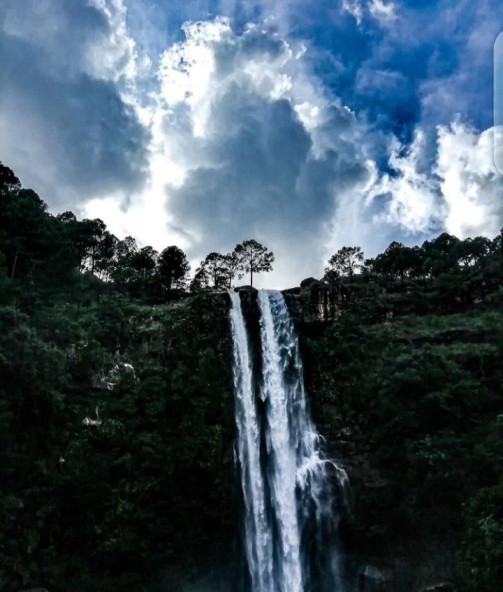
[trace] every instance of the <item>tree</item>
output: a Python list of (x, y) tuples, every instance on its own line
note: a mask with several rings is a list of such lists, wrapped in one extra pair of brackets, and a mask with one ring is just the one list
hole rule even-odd
[(235, 277), (241, 278), (242, 274), (240, 271), (240, 265), (239, 258), (236, 252), (234, 251), (225, 255), (225, 272), (227, 280), (227, 286), (229, 289), (232, 287), (232, 283)]
[(223, 255), (216, 252), (212, 252), (201, 262), (200, 266), (196, 271), (196, 275), (192, 284), (199, 289), (203, 287), (208, 287), (211, 283), (215, 289), (225, 287), (230, 289), (233, 281), (236, 276), (241, 277), (239, 270), (239, 260), (238, 255), (234, 252)]
[(492, 244), (488, 238), (480, 236), (474, 238), (470, 238), (460, 241), (457, 247), (457, 254), (458, 262), (463, 268), (472, 267), (477, 264), (479, 264), (487, 257), (491, 250)]
[(208, 274), (204, 267), (200, 266), (196, 271), (193, 279), (190, 284), (190, 292), (196, 292), (201, 291), (209, 286), (209, 281)]
[(185, 286), (190, 268), (186, 255), (181, 249), (176, 246), (170, 246), (163, 250), (159, 257), (158, 270), (161, 282), (168, 291), (174, 288), (181, 288)]
[(19, 180), (12, 170), (4, 165), (0, 162), (0, 194), (3, 194), (5, 192), (19, 191), (21, 188), (21, 184)]
[(14, 180), (5, 183), (2, 189), (0, 204), (0, 248), (4, 252), (10, 277), (25, 277), (43, 266), (49, 256), (55, 255), (60, 245), (55, 245), (61, 237), (56, 235), (57, 231), (54, 218), (47, 213), (47, 206), (32, 189), (19, 189)]
[(144, 283), (148, 277), (152, 276), (156, 267), (158, 254), (151, 246), (147, 246), (134, 253), (131, 262), (132, 267), (140, 274)]
[(373, 271), (392, 276), (398, 276), (403, 281), (405, 276), (415, 276), (420, 275), (423, 261), (422, 252), (418, 247), (407, 247), (397, 241), (393, 241), (388, 247), (385, 252), (377, 256), (371, 265)]
[(110, 267), (111, 261), (114, 257), (117, 240), (107, 229), (105, 223), (100, 219), (85, 219), (80, 222), (72, 212), (67, 211), (60, 214), (56, 217), (62, 228), (65, 235), (70, 242), (73, 248), (72, 261), (79, 271), (83, 271), (88, 270), (101, 276), (106, 274)]
[(497, 255), (503, 255), (503, 229), (502, 227), (499, 233), (493, 240), (491, 244), (491, 252)]
[(133, 284), (136, 295), (148, 296), (146, 295), (156, 293), (156, 286), (159, 286), (159, 279), (157, 275), (157, 267), (158, 253), (150, 246), (145, 246), (134, 253), (130, 260), (131, 270), (134, 277)]
[(437, 237), (430, 241), (425, 241), (421, 247), (424, 254), (424, 270), (429, 277), (436, 277), (443, 273), (448, 273), (456, 270), (459, 266), (458, 261), (459, 249), (461, 241), (456, 237), (444, 232)]
[(95, 251), (94, 268), (95, 273), (102, 279), (105, 278), (110, 279), (113, 267), (113, 263), (118, 241), (117, 237), (107, 230), (105, 230)]
[[(204, 272), (206, 279), (212, 283), (214, 288), (224, 287), (228, 285), (228, 276), (226, 256), (216, 252), (209, 253), (203, 262), (202, 261), (200, 266), (196, 272), (196, 274)], [(198, 276), (202, 279), (202, 274)]]
[(237, 260), (237, 270), (250, 273), (250, 285), (253, 286), (253, 273), (268, 272), (272, 270), (272, 263), (274, 260), (274, 255), (272, 251), (268, 251), (267, 247), (263, 246), (255, 240), (251, 239), (235, 246), (234, 250)]
[(355, 272), (363, 267), (364, 255), (362, 249), (359, 247), (348, 247), (344, 246), (329, 259), (328, 266), (325, 270), (325, 274), (327, 275), (335, 273), (341, 275), (352, 277)]
[(133, 266), (133, 261), (138, 252), (136, 241), (133, 237), (129, 236), (124, 239), (117, 242), (115, 249), (115, 253), (112, 270), (112, 280), (118, 285), (124, 287), (135, 283), (135, 270)]

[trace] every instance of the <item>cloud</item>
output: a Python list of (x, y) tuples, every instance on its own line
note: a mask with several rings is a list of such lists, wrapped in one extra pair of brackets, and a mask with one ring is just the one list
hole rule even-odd
[(94, 0), (90, 2), (65, 2), (61, 0), (18, 0), (7, 2), (1, 30), (2, 87), (0, 91), (0, 150), (4, 161), (14, 169), (27, 185), (34, 186), (52, 207), (59, 209), (74, 207), (85, 198), (122, 191), (126, 194), (142, 187), (147, 160), (146, 147), (148, 134), (139, 121), (134, 107), (127, 99), (128, 84), (136, 76), (137, 66), (133, 42), (126, 34), (123, 6), (121, 0)]
[(393, 2), (386, 2), (383, 0), (342, 0), (342, 10), (354, 17), (358, 25), (361, 25), (364, 17), (372, 17), (382, 25), (386, 25), (394, 21), (396, 17), (395, 12), (396, 8)]
[(416, 244), (444, 230), (461, 238), (481, 235), (493, 238), (503, 225), (503, 176), (496, 170), (493, 160), (493, 128), (478, 133), (474, 128), (459, 122), (447, 126), (438, 126), (436, 133), (436, 146), (433, 165), (430, 165), (429, 147), (425, 133), (421, 130), (417, 131), (414, 140), (410, 146), (393, 143), (389, 164), (391, 173), (376, 174), (372, 182), (363, 187), (356, 199), (342, 198), (335, 217), (335, 228), (338, 239), (333, 246), (338, 249), (344, 244), (356, 244), (352, 237), (358, 236), (360, 244), (372, 255), (384, 249), (391, 240), (400, 240), (408, 244)]
[(503, 226), (503, 176), (496, 170), (493, 159), (493, 128), (480, 133), (471, 127), (460, 123), (455, 123), (448, 127), (440, 126), (438, 134), (438, 157), (434, 172), (440, 177), (440, 188), (447, 207), (445, 226), (447, 231), (462, 238), (484, 235), (491, 237), (495, 236)]
[(448, 3), (444, 2), (443, 18), (435, 25), (430, 26), (432, 37), (437, 39), (440, 48), (429, 57), (427, 77), (422, 81), (418, 89), (422, 107), (422, 122), (430, 125), (449, 124), (457, 117), (480, 129), (486, 129), (492, 125), (493, 119), (493, 46), (498, 35), (503, 28), (503, 15), (500, 9), (500, 5), (493, 0), (483, 0), (474, 4), (465, 2)]
[(307, 71), (303, 45), (288, 44), (276, 32), (252, 24), (238, 36), (232, 29), (227, 18), (185, 25), (186, 40), (167, 50), (162, 59), (159, 73), (161, 86), (158, 108), (164, 113), (160, 122), (165, 143), (161, 147), (186, 171), (177, 187), (167, 187), (167, 208), (173, 229), (184, 229), (189, 239), (187, 247), (191, 256), (200, 257), (212, 250), (227, 251), (246, 238), (262, 240), (277, 253), (275, 282), (298, 281), (308, 274), (320, 271), (326, 242), (330, 239), (332, 217), (339, 194), (349, 191), (371, 175), (371, 169), (359, 145), (362, 131), (354, 114), (339, 103), (324, 96), (317, 80)]
[(419, 2), (411, 0), (380, 1), (374, 0), (342, 0), (338, 2), (320, 0), (306, 12), (304, 3), (293, 0), (282, 0), (283, 33), (290, 37), (309, 40), (313, 66), (322, 77), (328, 89), (362, 117), (366, 116), (369, 124), (383, 130), (391, 130), (403, 142), (413, 142), (415, 126), (420, 125), (427, 133), (440, 124), (449, 125), (457, 115), (479, 129), (487, 129), (492, 123), (492, 47), (497, 35), (503, 28), (503, 14), (498, 0), (481, 0), (475, 3), (468, 0), (439, 0), (435, 2)]
[(394, 140), (389, 163), (392, 173), (383, 175), (379, 181), (369, 190), (367, 198), (374, 202), (381, 201), (381, 211), (373, 217), (377, 221), (381, 221), (401, 229), (410, 235), (427, 234), (433, 232), (438, 229), (444, 214), (435, 179), (428, 172), (421, 172), (421, 162), (424, 156), (426, 137), (422, 131), (418, 129), (412, 144), (406, 149)]

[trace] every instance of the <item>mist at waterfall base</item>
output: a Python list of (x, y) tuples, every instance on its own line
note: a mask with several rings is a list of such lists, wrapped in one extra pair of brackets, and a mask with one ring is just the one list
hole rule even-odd
[(259, 291), (258, 296), (259, 320), (259, 355), (254, 355), (250, 335), (253, 329), (247, 325), (239, 294), (231, 292), (231, 324), (234, 359), (235, 411), (237, 434), (237, 456), (241, 480), (244, 568), (239, 589), (245, 592), (345, 592), (345, 563), (338, 536), (338, 525), (346, 503), (347, 475), (335, 462), (324, 459), (319, 450), (319, 439), (309, 415), (303, 381), (303, 372), (297, 337), (283, 295), (274, 291)]

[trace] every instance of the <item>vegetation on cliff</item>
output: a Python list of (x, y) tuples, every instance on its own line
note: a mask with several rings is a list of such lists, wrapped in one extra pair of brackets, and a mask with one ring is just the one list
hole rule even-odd
[(494, 592), (501, 582), (503, 561), (503, 392), (502, 234), (492, 241), (482, 238), (462, 241), (445, 234), (414, 249), (393, 242), (385, 253), (367, 263), (358, 277), (348, 269), (334, 275), (334, 265), (327, 269), (326, 283), (308, 283), (296, 297), (303, 307), (301, 318), (316, 319), (320, 312), (326, 316), (324, 324), (305, 323), (303, 344), (306, 373), (315, 419), (328, 440), (332, 454), (341, 454), (351, 470), (354, 504), (350, 537), (353, 550), (381, 568), (391, 589), (416, 590), (433, 578), (444, 578), (456, 590)]

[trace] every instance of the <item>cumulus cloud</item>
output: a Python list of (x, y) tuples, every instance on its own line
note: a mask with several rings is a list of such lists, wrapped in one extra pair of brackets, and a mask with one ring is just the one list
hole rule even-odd
[(85, 198), (121, 191), (128, 193), (141, 187), (144, 179), (147, 133), (120, 87), (135, 76), (137, 66), (133, 42), (125, 33), (124, 8), (121, 0), (100, 0), (69, 2), (62, 0), (8, 0), (2, 7), (4, 14), (0, 31), (2, 55), (2, 87), (0, 91), (0, 150), (4, 161), (15, 169), (27, 185), (33, 185), (51, 205), (58, 209), (74, 207)]
[(422, 130), (417, 130), (413, 143), (405, 147), (394, 140), (389, 162), (390, 172), (375, 176), (374, 181), (363, 188), (355, 203), (341, 202), (337, 219), (338, 236), (348, 241), (352, 232), (357, 233), (362, 239), (362, 243), (372, 255), (385, 248), (390, 241), (398, 238), (407, 244), (415, 244), (441, 231), (446, 231), (461, 238), (483, 235), (491, 238), (497, 234), (503, 225), (503, 177), (496, 169), (493, 159), (493, 128), (480, 132), (465, 124), (456, 122), (448, 126), (438, 126), (436, 133), (436, 149), (433, 165), (429, 165), (430, 159), (427, 138)]
[[(332, 218), (338, 197), (369, 177), (372, 171), (359, 146), (361, 131), (355, 115), (342, 105), (325, 97), (318, 84), (306, 70), (303, 47), (290, 44), (268, 29), (250, 24), (240, 36), (233, 31), (227, 18), (185, 25), (186, 40), (167, 50), (161, 61), (160, 73), (161, 88), (158, 107), (164, 113), (158, 123), (162, 128), (165, 140), (163, 148), (185, 170), (181, 184), (167, 187), (167, 208), (174, 224), (189, 235), (188, 251), (196, 258), (209, 250), (228, 250), (243, 239), (253, 237), (263, 241), (277, 253), (276, 282), (298, 281), (307, 274), (320, 271), (326, 242), (330, 240)], [(177, 151), (170, 146), (175, 137)], [(296, 261), (296, 268), (292, 270), (291, 261)]]
[(393, 142), (389, 163), (392, 172), (384, 175), (368, 192), (368, 199), (374, 202), (381, 201), (382, 205), (381, 211), (373, 217), (378, 221), (382, 221), (400, 228), (406, 232), (414, 235), (431, 232), (438, 228), (444, 214), (444, 207), (439, 197), (436, 182), (428, 172), (421, 172), (421, 162), (424, 156), (426, 138), (422, 130), (417, 130), (413, 143), (405, 151), (398, 141)]
[(457, 122), (448, 127), (443, 126), (439, 128), (438, 139), (438, 157), (435, 170), (440, 179), (440, 187), (447, 209), (445, 220), (445, 228), (449, 232), (463, 238), (476, 235), (495, 236), (503, 225), (503, 177), (493, 163), (493, 139), (494, 129), (488, 129), (481, 133), (470, 127)]

